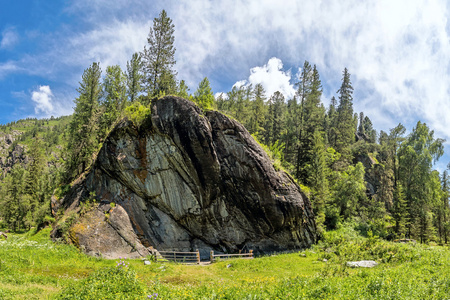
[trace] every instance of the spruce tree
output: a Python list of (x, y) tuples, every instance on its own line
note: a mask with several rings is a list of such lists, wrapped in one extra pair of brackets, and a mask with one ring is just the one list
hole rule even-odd
[(307, 169), (309, 176), (309, 181), (312, 192), (312, 202), (315, 215), (316, 225), (320, 236), (325, 232), (325, 206), (329, 198), (329, 185), (327, 177), (329, 171), (327, 166), (326, 157), (326, 151), (323, 137), (319, 131), (314, 131), (312, 146), (310, 153), (311, 153), (311, 162), (307, 165)]
[(395, 228), (396, 236), (399, 238), (406, 238), (406, 231), (408, 219), (407, 203), (404, 194), (403, 187), (400, 182), (394, 190), (394, 212)]
[(339, 104), (337, 110), (337, 118), (336, 129), (337, 133), (336, 140), (336, 150), (342, 154), (345, 159), (349, 159), (349, 155), (350, 155), (348, 147), (354, 142), (354, 137), (356, 130), (354, 125), (353, 110), (353, 88), (350, 79), (350, 75), (346, 67), (343, 72), (342, 83), (340, 89), (336, 92), (339, 93)]
[(127, 64), (127, 71), (126, 75), (127, 81), (127, 92), (128, 98), (130, 102), (134, 102), (137, 98), (142, 89), (141, 84), (143, 78), (142, 71), (142, 64), (141, 57), (140, 53), (133, 53), (131, 60)]
[(194, 102), (196, 102), (198, 106), (205, 110), (212, 109), (214, 105), (214, 101), (215, 99), (212, 91), (210, 86), (210, 82), (206, 76), (199, 84), (198, 89), (195, 91), (194, 96)]
[(127, 101), (126, 92), (127, 94), (126, 83), (126, 76), (118, 65), (107, 67), (105, 77), (103, 83), (103, 98), (101, 102), (100, 130), (99, 131), (101, 139), (105, 138), (106, 134), (110, 130), (112, 125), (119, 119), (125, 108)]
[(266, 132), (268, 133), (266, 143), (267, 145), (271, 145), (281, 138), (282, 133), (284, 129), (284, 113), (286, 105), (284, 101), (285, 99), (283, 95), (278, 91), (276, 91), (269, 100), (269, 117), (266, 123)]
[(363, 125), (364, 131), (368, 137), (369, 138), (369, 142), (374, 143), (376, 142), (376, 138), (377, 134), (375, 128), (374, 130), (373, 125), (369, 117), (367, 116), (365, 116), (363, 120)]
[(85, 70), (82, 76), (82, 80), (78, 89), (79, 97), (74, 100), (75, 105), (73, 117), (69, 127), (69, 137), (66, 154), (68, 156), (66, 160), (66, 180), (70, 180), (81, 173), (91, 164), (93, 153), (97, 150), (98, 144), (98, 129), (99, 107), (99, 101), (102, 95), (101, 70), (98, 63), (93, 63), (89, 68)]
[(144, 46), (144, 51), (141, 53), (143, 62), (143, 67), (145, 75), (145, 87), (146, 85), (148, 95), (152, 97), (164, 94), (176, 93), (176, 76), (177, 74), (173, 69), (176, 62), (174, 57), (175, 53), (174, 40), (174, 26), (171, 19), (167, 15), (166, 11), (162, 10), (158, 17), (154, 19), (152, 28), (151, 28), (147, 39), (148, 43), (148, 48)]
[(301, 99), (300, 108), (300, 122), (298, 140), (297, 158), (296, 165), (296, 175), (299, 180), (304, 183), (308, 183), (309, 174), (306, 170), (306, 166), (311, 163), (312, 158), (310, 150), (313, 148), (314, 140), (314, 134), (317, 130), (321, 132), (325, 129), (323, 127), (325, 120), (325, 109), (321, 103), (322, 89), (321, 81), (315, 64), (312, 69), (308, 62), (305, 62), (300, 80), (298, 84), (299, 88), (297, 92)]
[(184, 80), (181, 80), (177, 88), (177, 96), (182, 97), (180, 98), (188, 99), (189, 97), (189, 92), (188, 94), (189, 89)]
[(265, 102), (266, 98), (265, 91), (261, 83), (255, 85), (254, 92), (254, 99), (251, 105), (252, 112), (251, 113), (251, 124), (249, 130), (251, 134), (255, 134), (259, 137), (264, 129), (263, 127), (265, 122)]
[(308, 61), (305, 61), (302, 70), (299, 80), (297, 84), (297, 94), (299, 98), (299, 112), (300, 114), (298, 130), (298, 137), (297, 139), (298, 143), (297, 147), (296, 170), (296, 176), (300, 181), (305, 182), (306, 172), (304, 166), (307, 159), (306, 157), (308, 150), (304, 142), (304, 134), (305, 136), (304, 128), (305, 120), (304, 122), (305, 107), (305, 103), (311, 91), (312, 79), (312, 70), (311, 66)]
[(440, 202), (438, 206), (438, 226), (440, 242), (447, 244), (449, 236), (449, 228), (450, 204), (449, 200), (450, 196), (450, 178), (448, 174), (448, 170), (445, 170), (442, 175), (441, 181), (442, 191)]

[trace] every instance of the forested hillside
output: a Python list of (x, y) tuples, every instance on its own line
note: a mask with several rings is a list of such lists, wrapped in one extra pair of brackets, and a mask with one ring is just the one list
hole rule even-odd
[[(303, 64), (301, 75), (296, 85), (297, 90), (293, 99), (286, 99), (280, 91), (268, 96), (261, 84), (237, 86), (215, 98), (208, 79), (204, 78), (192, 95), (184, 80), (177, 80), (175, 68), (174, 25), (164, 10), (155, 19), (148, 36), (148, 46), (131, 57), (124, 71), (118, 65), (102, 67), (96, 61), (83, 72), (78, 90), (79, 95), (74, 101), (74, 116), (47, 120), (26, 120), (2, 126), (0, 132), (12, 142), (3, 147), (2, 160), (3, 173), (0, 206), (1, 226), (16, 230), (22, 230), (53, 221), (50, 211), (50, 198), (53, 193), (59, 198), (71, 182), (89, 169), (107, 135), (119, 120), (126, 116), (138, 126), (149, 112), (152, 100), (167, 95), (175, 95), (191, 100), (204, 110), (218, 110), (238, 120), (263, 145), (274, 161), (275, 166), (289, 171), (312, 201), (319, 234), (348, 222), (364, 234), (371, 232), (387, 239), (411, 238), (426, 242), (448, 243), (450, 229), (449, 216), (449, 180), (447, 170), (441, 174), (433, 169), (433, 163), (443, 155), (443, 140), (435, 137), (432, 128), (419, 121), (407, 136), (405, 126), (399, 124), (388, 132), (376, 131), (369, 117), (353, 110), (353, 90), (350, 71), (345, 68), (341, 75), (341, 85), (336, 87), (336, 95), (331, 99), (328, 107), (324, 107), (320, 74), (316, 66), (307, 61)], [(18, 145), (25, 148), (23, 160), (11, 160), (10, 169), (5, 168), (5, 162)]]
[(27, 119), (9, 123), (0, 127), (0, 163), (2, 168), (1, 181), (1, 188), (0, 209), (1, 221), (0, 226), (16, 231), (28, 230), (32, 227), (50, 223), (54, 220), (51, 214), (50, 199), (56, 187), (61, 181), (63, 161), (63, 151), (67, 143), (66, 129), (72, 117), (53, 118), (47, 119)]

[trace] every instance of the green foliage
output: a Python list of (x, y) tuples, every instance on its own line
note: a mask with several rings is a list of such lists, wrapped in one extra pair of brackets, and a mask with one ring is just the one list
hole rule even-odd
[(407, 231), (407, 236), (418, 238), (423, 242), (427, 241), (434, 240), (434, 227), (432, 223), (432, 207), (438, 204), (434, 201), (440, 198), (441, 189), (440, 185), (439, 176), (432, 171), (432, 162), (440, 158), (443, 153), (443, 139), (434, 139), (434, 132), (428, 128), (426, 124), (419, 122), (406, 140), (401, 144), (398, 155), (399, 157), (399, 179), (405, 190), (405, 196), (408, 208), (408, 217), (409, 221)]
[(128, 98), (130, 102), (134, 102), (137, 98), (142, 89), (141, 83), (143, 78), (142, 69), (141, 53), (134, 53), (131, 60), (127, 64), (126, 82), (127, 86), (127, 92)]
[(103, 140), (114, 124), (120, 117), (127, 103), (126, 93), (127, 95), (126, 84), (126, 77), (119, 65), (107, 67), (105, 77), (103, 81), (103, 98), (100, 105), (101, 114), (99, 120), (100, 125), (99, 132), (99, 138)]
[(346, 171), (339, 174), (339, 178), (336, 180), (334, 188), (336, 205), (339, 209), (340, 215), (345, 219), (349, 218), (356, 215), (358, 207), (362, 207), (358, 205), (358, 204), (365, 199), (366, 195), (365, 195), (364, 168), (361, 163), (357, 163), (356, 166), (349, 166)]
[(129, 106), (125, 108), (125, 116), (133, 122), (136, 126), (140, 126), (143, 122), (151, 113), (151, 112), (150, 108), (143, 105), (140, 102), (136, 101)]
[(92, 162), (93, 155), (96, 151), (99, 144), (98, 137), (98, 119), (100, 114), (99, 105), (99, 101), (102, 95), (101, 70), (98, 63), (93, 63), (89, 68), (85, 70), (82, 76), (82, 80), (78, 89), (79, 97), (74, 101), (75, 105), (74, 114), (69, 129), (69, 142), (67, 146), (66, 173), (67, 181), (69, 181), (83, 172)]
[(204, 110), (209, 110), (213, 108), (214, 104), (214, 96), (210, 86), (209, 80), (206, 76), (200, 83), (197, 90), (195, 91), (194, 96), (194, 102)]
[(119, 264), (114, 267), (108, 267), (97, 271), (93, 273), (88, 277), (65, 289), (55, 298), (58, 299), (90, 299), (94, 300), (99, 299), (143, 299), (146, 295), (146, 286), (139, 280), (136, 272), (125, 264), (121, 264), (122, 260)]
[(189, 92), (188, 94), (189, 89), (184, 80), (181, 80), (177, 88), (177, 96), (178, 96), (185, 99), (189, 99)]
[(54, 195), (58, 200), (65, 196), (70, 190), (71, 187), (70, 184), (64, 184), (66, 185), (61, 185), (56, 188), (54, 192)]

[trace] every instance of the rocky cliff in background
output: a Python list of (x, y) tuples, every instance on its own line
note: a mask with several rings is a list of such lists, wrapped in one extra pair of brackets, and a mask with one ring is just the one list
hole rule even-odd
[[(65, 210), (66, 219), (72, 212), (83, 213), (69, 229), (69, 236), (73, 242), (90, 254), (100, 254), (105, 257), (132, 256), (147, 255), (147, 247), (163, 250), (185, 251), (199, 248), (204, 255), (211, 249), (226, 252), (235, 252), (245, 247), (261, 252), (292, 250), (309, 247), (316, 239), (314, 218), (310, 202), (290, 176), (284, 172), (275, 170), (269, 157), (241, 124), (216, 111), (204, 112), (191, 102), (180, 98), (166, 97), (153, 103), (151, 116), (138, 128), (126, 119), (117, 125), (106, 140), (92, 169), (76, 182), (64, 198), (52, 202), (54, 211)], [(98, 202), (93, 209), (86, 209), (86, 200), (96, 198)], [(61, 234), (61, 225), (53, 231), (54, 238)]]
[(21, 132), (13, 130), (10, 134), (6, 134), (0, 133), (0, 163), (1, 175), (4, 176), (9, 173), (12, 168), (16, 164), (26, 165), (28, 162), (28, 158), (25, 154), (25, 147), (19, 144), (13, 145), (14, 141), (21, 135)]

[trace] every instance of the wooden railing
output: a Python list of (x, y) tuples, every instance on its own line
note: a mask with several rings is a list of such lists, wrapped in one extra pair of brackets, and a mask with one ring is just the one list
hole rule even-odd
[[(166, 251), (161, 251), (151, 250), (155, 256), (157, 262), (166, 262), (166, 261), (183, 263), (200, 264), (200, 254), (198, 249), (194, 252), (188, 252)], [(244, 259), (252, 259), (254, 258), (253, 254), (253, 250), (251, 250), (247, 253), (242, 253), (240, 250), (238, 254), (214, 254), (214, 250), (210, 250), (210, 263), (212, 263), (217, 259), (243, 258)]]
[(157, 262), (166, 261), (170, 261), (184, 263), (192, 263), (199, 264), (200, 262), (200, 257), (199, 250), (196, 250), (196, 252), (187, 252), (165, 251), (157, 251), (155, 256)]
[(241, 251), (239, 251), (239, 254), (219, 254), (215, 255), (213, 250), (211, 250), (210, 255), (210, 260), (212, 264), (216, 258), (225, 259), (236, 258), (240, 258), (253, 259), (253, 250), (251, 250), (247, 253), (241, 253)]

